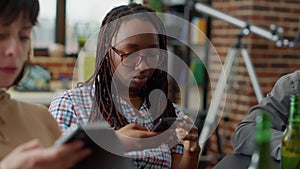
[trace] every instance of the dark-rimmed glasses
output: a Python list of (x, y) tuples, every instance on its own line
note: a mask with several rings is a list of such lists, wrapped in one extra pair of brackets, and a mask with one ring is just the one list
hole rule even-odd
[(114, 47), (111, 47), (113, 51), (121, 57), (121, 63), (124, 67), (133, 68), (137, 67), (144, 59), (145, 61), (145, 63), (151, 68), (155, 68), (159, 65), (160, 65), (162, 61), (160, 49), (156, 48), (154, 48), (144, 49), (136, 52), (130, 53), (121, 52)]

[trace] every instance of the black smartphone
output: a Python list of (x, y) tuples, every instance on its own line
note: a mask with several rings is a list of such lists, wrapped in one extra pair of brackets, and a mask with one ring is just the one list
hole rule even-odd
[[(88, 145), (86, 144), (89, 144), (90, 140), (90, 139), (85, 130), (80, 126), (78, 127), (72, 128), (72, 131), (68, 131), (65, 135), (61, 136), (54, 144), (54, 146), (59, 146), (64, 144), (69, 143), (75, 140), (83, 140), (83, 141), (87, 147)], [(88, 130), (90, 130), (89, 128)]]
[(85, 127), (80, 126), (73, 128), (73, 130), (66, 133), (55, 142), (54, 146), (60, 146), (67, 143), (71, 142), (75, 140), (82, 140), (87, 148), (88, 147), (93, 151), (92, 154), (75, 165), (72, 169), (98, 169), (100, 165), (102, 168), (109, 169), (114, 169), (118, 168), (131, 169), (133, 168), (131, 159), (120, 155), (125, 153), (124, 149), (120, 141), (115, 134), (115, 133), (106, 123), (100, 123), (88, 124), (84, 126)]
[(167, 130), (176, 120), (180, 120), (176, 117), (166, 117), (164, 118), (160, 118), (159, 120), (154, 126), (151, 130), (152, 131), (159, 132)]

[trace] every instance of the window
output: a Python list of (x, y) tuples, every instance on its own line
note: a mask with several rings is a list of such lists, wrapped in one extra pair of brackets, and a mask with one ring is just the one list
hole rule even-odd
[(56, 1), (50, 0), (40, 0), (40, 12), (38, 18), (38, 24), (34, 27), (32, 37), (33, 35), (33, 44), (34, 48), (47, 48), (51, 43), (52, 45), (55, 41), (55, 37), (56, 9)]
[(79, 49), (79, 39), (86, 39), (96, 31), (97, 31), (106, 13), (114, 7), (124, 4), (128, 4), (128, 0), (113, 0), (108, 1), (100, 0), (90, 0), (86, 3), (88, 1), (76, 0), (67, 0), (66, 7), (66, 53), (68, 54), (77, 53)]
[(33, 46), (35, 50), (35, 55), (47, 55), (47, 50), (48, 46), (54, 43), (60, 43), (65, 45), (65, 53), (68, 55), (73, 55), (78, 53), (79, 47), (78, 41), (79, 37), (89, 37), (93, 33), (98, 30), (100, 24), (106, 13), (114, 7), (124, 4), (128, 4), (129, 0), (112, 0), (108, 1), (102, 0), (91, 0), (87, 1), (77, 0), (40, 0), (40, 13), (38, 19), (38, 25), (34, 27), (33, 36)]

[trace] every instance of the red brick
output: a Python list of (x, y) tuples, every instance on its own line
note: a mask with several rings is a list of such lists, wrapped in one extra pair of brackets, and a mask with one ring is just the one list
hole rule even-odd
[(273, 10), (277, 12), (290, 12), (291, 10), (289, 8), (283, 7), (274, 7)]
[[(299, 18), (297, 17), (300, 12), (299, 0), (295, 1), (291, 0), (258, 0), (242, 1), (224, 0), (222, 1), (212, 1), (213, 5), (218, 7), (220, 10), (238, 18), (245, 18), (250, 22), (266, 30), (269, 30), (268, 26), (272, 23), (284, 27), (285, 31), (283, 37), (293, 41), (298, 29)], [(243, 38), (243, 43), (247, 44), (247, 48), (252, 60), (260, 82), (264, 95), (270, 91), (277, 80), (283, 75), (291, 72), (300, 69), (300, 54), (300, 45), (293, 49), (286, 47), (277, 47), (275, 43), (261, 37), (253, 33), (248, 36)], [(228, 80), (229, 85), (227, 89), (227, 98), (224, 113), (230, 117), (229, 122), (220, 121), (220, 130), (224, 137), (224, 143), (222, 143), (224, 154), (231, 152), (232, 148), (230, 143), (231, 135), (237, 125), (247, 113), (250, 108), (257, 103), (256, 97), (254, 92), (246, 70), (243, 59), (239, 55), (234, 62), (231, 74)], [(240, 29), (221, 20), (215, 19), (212, 28), (211, 40), (223, 62), (227, 54), (228, 49), (237, 42), (235, 35), (239, 33)], [(208, 153), (217, 154), (216, 139), (212, 134), (209, 146), (213, 146)], [(217, 78), (215, 77), (211, 77), (211, 84), (216, 84)], [(213, 73), (216, 68), (213, 63), (210, 67)], [(212, 99), (212, 92), (210, 92), (209, 98)], [(216, 77), (216, 74), (211, 75)], [(276, 5), (280, 3), (280, 6)]]

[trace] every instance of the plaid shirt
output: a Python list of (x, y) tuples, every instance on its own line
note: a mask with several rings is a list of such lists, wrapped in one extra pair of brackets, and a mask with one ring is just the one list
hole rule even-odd
[[(60, 93), (53, 97), (49, 110), (54, 117), (57, 121), (62, 131), (65, 132), (72, 125), (81, 123), (86, 124), (88, 121), (90, 113), (92, 110), (92, 100), (90, 91), (90, 87), (85, 86), (73, 89)], [(149, 149), (138, 151), (127, 152), (126, 155), (133, 158), (134, 168), (157, 169), (164, 169), (171, 168), (171, 153), (176, 153), (183, 154), (183, 145), (179, 143), (170, 149), (168, 145), (164, 144), (157, 148)], [(146, 127), (150, 129), (153, 127), (153, 121), (150, 115), (149, 110), (144, 101), (144, 103), (137, 112), (131, 105), (124, 101), (125, 100), (120, 99), (122, 113), (128, 122), (133, 123), (131, 122), (137, 123)], [(182, 117), (183, 113), (176, 105), (176, 113), (178, 117)]]

